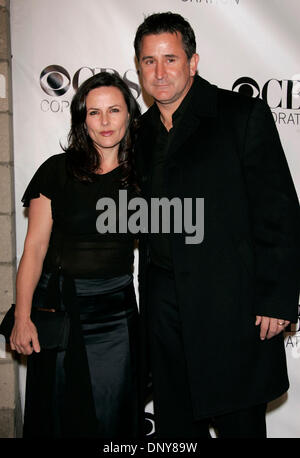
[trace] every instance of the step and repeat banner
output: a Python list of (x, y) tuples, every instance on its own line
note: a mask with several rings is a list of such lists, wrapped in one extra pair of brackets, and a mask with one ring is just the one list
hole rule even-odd
[[(246, 93), (250, 96), (263, 98), (271, 107), (287, 158), (297, 191), (300, 196), (300, 56), (299, 0), (79, 0), (11, 0), (11, 20), (14, 132), (15, 183), (17, 241), (17, 261), (21, 257), (27, 225), (27, 220), (20, 199), (35, 170), (46, 158), (61, 151), (60, 145), (65, 145), (70, 123), (69, 110), (71, 99), (79, 84), (92, 75), (101, 71), (118, 72), (129, 85), (144, 112), (147, 108), (149, 101), (144, 100), (139, 83), (134, 57), (133, 42), (136, 29), (146, 15), (156, 12), (170, 11), (178, 13), (188, 19), (195, 31), (200, 59), (198, 70), (201, 76), (220, 87)], [(285, 341), (291, 385), (289, 393), (269, 405), (267, 419), (268, 437), (300, 437), (300, 332), (298, 323), (287, 332)], [(146, 412), (149, 435), (153, 434), (154, 428), (152, 404), (148, 404)], [(24, 402), (25, 365), (20, 368), (21, 395)], [(217, 335), (212, 331), (211, 339), (217, 339)]]

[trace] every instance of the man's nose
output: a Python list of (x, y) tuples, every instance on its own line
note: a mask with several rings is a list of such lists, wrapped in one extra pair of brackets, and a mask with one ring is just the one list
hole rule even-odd
[(155, 70), (156, 78), (159, 79), (163, 79), (165, 75), (165, 67), (163, 62), (158, 62), (157, 61)]

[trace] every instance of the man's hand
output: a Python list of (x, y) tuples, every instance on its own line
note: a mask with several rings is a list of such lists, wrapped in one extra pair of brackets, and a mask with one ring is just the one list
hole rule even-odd
[(256, 326), (260, 325), (260, 336), (261, 340), (264, 340), (265, 338), (269, 339), (273, 337), (283, 331), (290, 323), (290, 321), (285, 320), (277, 318), (272, 318), (261, 316), (256, 316), (256, 320), (255, 324)]

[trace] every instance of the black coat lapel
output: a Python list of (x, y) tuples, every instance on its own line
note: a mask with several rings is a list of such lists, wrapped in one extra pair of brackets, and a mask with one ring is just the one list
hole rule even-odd
[[(178, 160), (182, 160), (182, 147), (197, 130), (197, 146), (200, 152), (201, 150), (201, 143), (207, 140), (208, 126), (215, 122), (214, 119), (217, 114), (217, 88), (198, 76), (196, 76), (193, 85), (190, 90), (192, 91), (191, 98), (184, 112), (176, 129), (168, 150), (168, 165), (173, 166)], [(188, 150), (183, 152), (188, 155)]]

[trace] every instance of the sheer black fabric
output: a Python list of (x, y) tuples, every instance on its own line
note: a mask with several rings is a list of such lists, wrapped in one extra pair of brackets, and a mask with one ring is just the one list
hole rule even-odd
[[(66, 167), (66, 153), (50, 157), (38, 169), (28, 186), (22, 199), (24, 206), (28, 206), (31, 199), (37, 198), (42, 194), (51, 199), (51, 205), (53, 221), (53, 228), (48, 251), (44, 265), (44, 270), (50, 272), (59, 267), (66, 273), (80, 278), (112, 277), (132, 272), (133, 258), (133, 236), (129, 233), (108, 233), (102, 234), (97, 231), (96, 222), (101, 212), (96, 209), (97, 201), (102, 198), (108, 198), (115, 202), (116, 230), (118, 230), (119, 222), (119, 186), (121, 175), (121, 168), (119, 167), (106, 174), (100, 175), (95, 174), (93, 182), (81, 182), (68, 175)], [(128, 189), (127, 194), (128, 201), (135, 194)]]

